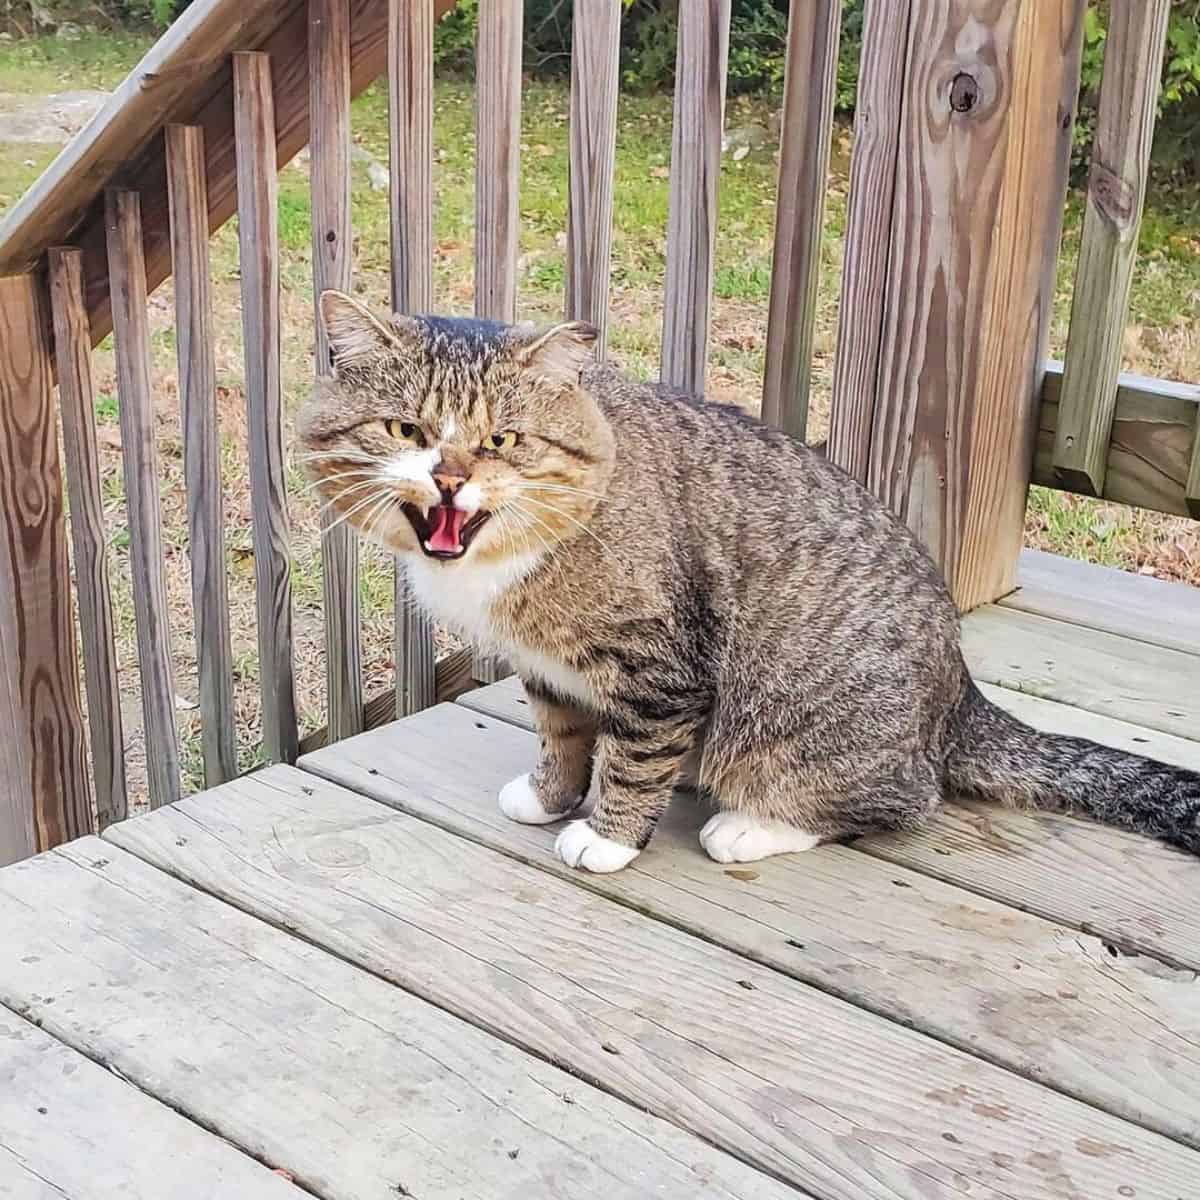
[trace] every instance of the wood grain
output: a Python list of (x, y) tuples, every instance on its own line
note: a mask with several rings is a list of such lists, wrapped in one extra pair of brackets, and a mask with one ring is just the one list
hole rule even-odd
[(694, 0), (679, 10), (673, 120), (661, 374), (662, 381), (697, 395), (703, 395), (710, 324), (726, 78), (729, 46), (730, 0)]
[(73, 555), (86, 690), (91, 763), (97, 826), (100, 831), (127, 815), (123, 725), (103, 500), (101, 491), (95, 420), (95, 399), (80, 252), (74, 248), (52, 248), (48, 256), (50, 297), (53, 319)]
[(0, 494), (0, 687), (6, 692), (0, 708), (9, 718), (4, 756), (15, 755), (1, 773), (0, 862), (28, 852), (29, 812), (37, 849), (46, 849), (95, 828), (79, 692), (77, 654), (58, 442), (51, 381), (50, 318), (43, 281), (31, 275), (0, 277)]
[(1195, 429), (1193, 433), (1188, 474), (1185, 486), (1185, 504), (1190, 516), (1200, 521), (1200, 405), (1197, 405)]
[[(348, 0), (309, 0), (310, 131), (314, 301), (318, 301), (315, 364), (319, 378), (331, 372), (330, 350), (319, 312), (319, 296), (327, 289), (350, 291), (353, 251), (350, 218), (350, 16)], [(336, 514), (326, 510), (322, 520), (323, 608), (325, 622), (328, 723), (334, 740), (353, 735), (363, 729), (363, 710), (357, 544), (345, 523), (335, 524)]]
[(217, 1195), (244, 1197), (248, 1200), (296, 1200), (296, 1189), (283, 1178), (139, 1091), (136, 1087), (7, 1010), (0, 1010), (0, 1194), (13, 1200), (210, 1200)]
[(1095, 496), (1103, 494), (1118, 377), (1160, 91), (1161, 67), (1171, 5), (1170, 0), (1113, 0), (1109, 19), (1084, 216), (1053, 459), (1056, 473), (1075, 491)]
[(234, 720), (231, 636), (225, 549), (220, 436), (216, 407), (216, 378), (207, 220), (207, 190), (202, 129), (172, 124), (166, 128), (168, 182), (176, 322), (175, 326), (188, 514), (189, 544), (204, 778), (208, 787), (235, 777), (238, 772)]
[(775, 231), (761, 417), (803, 441), (806, 437), (814, 329), (837, 74), (842, 0), (819, 0), (790, 6)]
[(613, 223), (613, 209), (622, 0), (578, 0), (573, 9), (570, 107), (565, 318), (586, 321), (598, 328), (597, 355), (602, 359), (606, 354)]
[[(339, 959), (171, 878), (112, 845), (91, 838), (0, 875), (0, 955), (14, 966), (0, 980), (0, 999), (76, 1049), (105, 1063), (148, 1094), (264, 1161), (285, 1168), (305, 1192), (332, 1200), (388, 1200), (405, 1194), (427, 1200), (508, 1195), (610, 1196), (624, 1200), (660, 1195), (722, 1200), (787, 1197), (791, 1191), (690, 1136)], [(1165, 1178), (1176, 1169), (1168, 1149)]]
[(1000, 601), (1001, 606), (1092, 628), (1122, 637), (1200, 655), (1200, 588), (1105, 567), (1026, 548), (1019, 560), (1018, 589)]
[(899, 114), (903, 105), (912, 0), (889, 0), (865, 5), (855, 124), (827, 456), (865, 485), (867, 478), (891, 267), (889, 250), (900, 148)]
[[(777, 1132), (763, 1127), (762, 1114), (729, 1105), (748, 1088), (739, 1068), (766, 1067), (764, 1082), (798, 1086), (779, 1062), (795, 1048), (794, 1034), (775, 1039), (770, 1011), (795, 992), (764, 971), (743, 978), (768, 980), (769, 1001), (753, 1016), (734, 989), (743, 986), (729, 954), (597, 902), (553, 856), (551, 831), (499, 830), (495, 847), (563, 878), (541, 878), (523, 863), (294, 771), (277, 770), (183, 803), (181, 810), (113, 832), (112, 840), (167, 871), (264, 919), (286, 922), (303, 937), (549, 1058), (557, 1058), (739, 1154), (752, 1145), (754, 1162), (804, 1187), (818, 1184), (799, 1170), (791, 1147), (810, 1133), (783, 1115)], [(888, 1017), (1115, 1113), (1193, 1143), (1200, 1137), (1199, 1048), (1187, 1039), (1200, 1025), (1186, 988), (1167, 992), (1127, 959), (1115, 964), (1099, 941), (839, 847), (755, 865), (752, 879), (737, 878), (701, 856), (698, 844), (699, 808), (680, 801), (636, 869), (595, 885), (626, 906)], [(653, 1051), (631, 1026), (631, 1008), (660, 1015)], [(569, 1048), (560, 1043), (558, 1005), (575, 1013), (576, 1033)], [(755, 1026), (735, 1051), (726, 1017)], [(690, 1051), (698, 1043), (738, 1064), (736, 1071)], [(671, 1084), (685, 1068), (691, 1082), (684, 1096)], [(622, 1061), (619, 1075), (608, 1064), (615, 1048)], [(705, 994), (712, 1024), (696, 1011)], [(496, 781), (496, 770), (484, 770), (480, 786)], [(484, 751), (479, 731), (466, 744)], [(292, 868), (305, 863), (303, 883)]]
[(253, 522), (259, 666), (264, 747), (269, 760), (294, 762), (299, 748), (294, 681), (289, 535), (281, 411), (279, 246), (277, 220), (278, 194), (276, 167), (275, 114), (269, 55), (239, 52), (233, 56), (234, 106), (237, 152), (239, 244), (247, 417), (247, 442)]
[[(1200, 450), (1200, 394), (1198, 386), (1123, 374), (1119, 377), (1104, 486), (1104, 499), (1184, 516), (1189, 515), (1189, 468)], [(1063, 488), (1063, 481), (1055, 474), (1052, 461), (1062, 380), (1061, 366), (1050, 364), (1043, 388), (1033, 482), (1048, 487)]]
[[(390, 0), (388, 52), (392, 306), (397, 313), (427, 313), (433, 309), (433, 179), (433, 30), (435, 17), (433, 0)], [(432, 623), (412, 597), (399, 559), (395, 567), (395, 657), (396, 667), (395, 716), (406, 716), (435, 703), (435, 652)]]
[[(1068, 817), (1013, 812), (983, 805), (973, 810), (949, 804), (924, 834), (892, 839), (860, 839), (855, 850), (889, 847), (891, 856), (907, 853), (906, 864), (975, 892), (1110, 941), (1129, 950), (1200, 969), (1200, 888), (1196, 887), (1196, 860), (1151, 840)], [(981, 689), (995, 702), (1038, 729), (1077, 736), (1200, 771), (1200, 743), (982, 682)], [(529, 708), (516, 678), (462, 696), (459, 705), (527, 730), (532, 728)], [(1010, 846), (1020, 846), (1026, 862), (1019, 868), (991, 832), (995, 827)], [(1074, 861), (1105, 864), (1098, 870), (1081, 870)], [(978, 865), (986, 865), (976, 888), (974, 871)], [(1072, 889), (1061, 888), (1063, 877), (1072, 878)], [(641, 872), (647, 860), (638, 859)], [(943, 828), (953, 832), (943, 839)]]
[(107, 196), (109, 271), (113, 287), (114, 340), (126, 501), (130, 540), (130, 557), (144, 725), (149, 802), (153, 808), (175, 801), (180, 793), (180, 764), (174, 717), (174, 687), (170, 627), (166, 593), (155, 438), (155, 415), (150, 373), (148, 312), (139, 197), (136, 192), (113, 190)]

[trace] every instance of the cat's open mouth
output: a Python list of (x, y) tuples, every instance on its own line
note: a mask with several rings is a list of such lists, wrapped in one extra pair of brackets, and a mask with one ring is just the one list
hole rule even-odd
[(489, 511), (481, 509), (470, 515), (461, 510), (445, 504), (434, 506), (424, 515), (416, 505), (405, 503), (402, 508), (417, 536), (420, 545), (426, 556), (446, 560), (460, 558), (465, 554), (475, 535), (491, 516)]

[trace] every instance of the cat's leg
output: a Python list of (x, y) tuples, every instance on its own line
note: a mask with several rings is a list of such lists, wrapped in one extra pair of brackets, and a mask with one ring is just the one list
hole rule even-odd
[(541, 741), (541, 751), (536, 769), (509, 782), (499, 793), (499, 806), (506, 816), (521, 823), (546, 824), (565, 819), (578, 809), (587, 795), (591, 778), (596, 729), (595, 717), (531, 678), (524, 683)]
[(643, 719), (636, 721), (610, 720), (602, 721), (595, 750), (599, 792), (595, 809), (588, 819), (571, 822), (560, 834), (555, 847), (560, 858), (569, 865), (603, 874), (624, 868), (645, 847), (668, 804), (699, 727), (699, 722)]

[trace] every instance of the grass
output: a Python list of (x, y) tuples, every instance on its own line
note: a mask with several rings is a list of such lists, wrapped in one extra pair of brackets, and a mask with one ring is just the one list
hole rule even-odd
[[(671, 103), (669, 96), (623, 96), (620, 101), (610, 320), (612, 354), (633, 373), (651, 375), (658, 365), (668, 197)], [(708, 393), (756, 410), (761, 386), (773, 232), (776, 162), (769, 145), (722, 167)], [(255, 762), (259, 738), (252, 539), (246, 463), (236, 221), (213, 237), (211, 255), (235, 678), (235, 718), (243, 763)], [(1125, 345), (1125, 367), (1147, 374), (1186, 380), (1200, 379), (1200, 339), (1193, 317), (1200, 302), (1200, 190), (1152, 192), (1147, 211)], [(564, 276), (568, 94), (562, 86), (532, 83), (523, 92), (519, 308), (522, 319), (549, 320), (561, 313)], [(168, 283), (150, 301), (162, 510), (180, 731), (189, 788), (201, 782), (185, 497), (176, 380), (172, 301)], [(1110, 565), (1200, 583), (1200, 528), (1197, 524), (1034, 488), (1028, 508), (1028, 543)], [(435, 308), (467, 314), (473, 297), (474, 97), (469, 84), (441, 81), (435, 107)], [(312, 376), (313, 303), (310, 264), (310, 219), (307, 166), (299, 161), (282, 170), (279, 193), (285, 405), (289, 418), (306, 396)], [(110, 338), (94, 354), (103, 496), (112, 552), (131, 771), (137, 776), (139, 716), (115, 377)], [(0, 91), (34, 95), (66, 89), (113, 86), (145, 49), (143, 37), (90, 35), (77, 42), (0, 43)], [(289, 470), (298, 701), (305, 729), (323, 723), (323, 628), (317, 508), (294, 465)], [(377, 84), (355, 102), (352, 121), (356, 155), (352, 190), (355, 289), (373, 302), (387, 303), (389, 252), (387, 193), (370, 187), (363, 154), (387, 162), (387, 91)], [(827, 426), (848, 188), (850, 131), (840, 128), (835, 135), (816, 325), (810, 438), (822, 437)], [(360, 578), (367, 694), (391, 685), (393, 570), (385, 556), (365, 547)], [(1071, 284), (1081, 225), (1080, 197), (1071, 196), (1051, 331), (1052, 351), (1061, 356), (1069, 323)], [(0, 210), (13, 202), (55, 153), (55, 147), (0, 146)], [(768, 105), (741, 97), (730, 104), (729, 126), (768, 123)]]

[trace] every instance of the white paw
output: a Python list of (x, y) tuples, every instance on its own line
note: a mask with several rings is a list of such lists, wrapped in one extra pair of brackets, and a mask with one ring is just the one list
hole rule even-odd
[(514, 779), (504, 786), (499, 794), (498, 803), (503, 814), (517, 822), (536, 825), (547, 824), (564, 819), (572, 813), (574, 809), (564, 812), (548, 812), (542, 805), (532, 785), (531, 775), (527, 773)]
[(777, 854), (807, 851), (820, 844), (821, 838), (785, 822), (777, 821), (762, 821), (742, 812), (724, 811), (716, 814), (704, 825), (699, 836), (703, 848), (712, 859), (722, 863), (755, 861)]
[(560, 859), (569, 866), (586, 870), (595, 873), (610, 873), (622, 869), (640, 853), (638, 849), (623, 845), (596, 833), (586, 820), (577, 820), (570, 823), (558, 836), (555, 848)]

